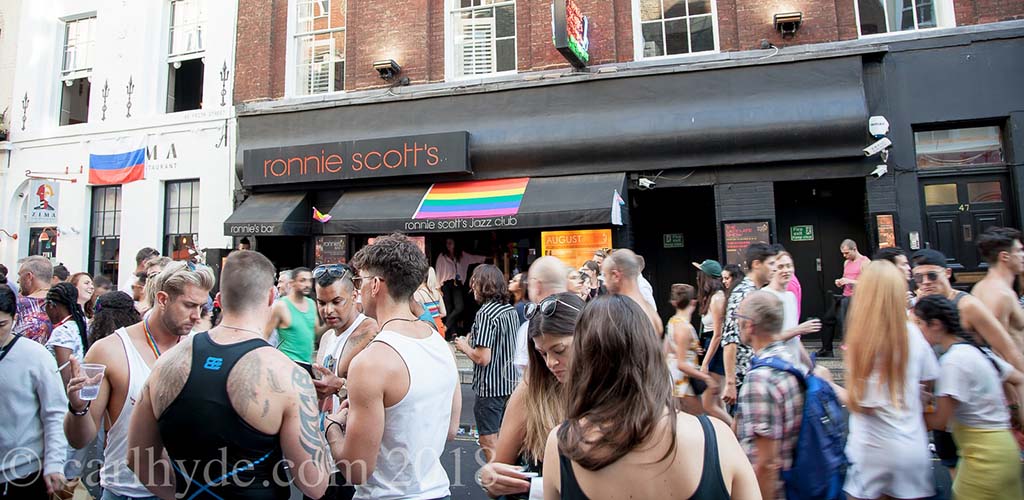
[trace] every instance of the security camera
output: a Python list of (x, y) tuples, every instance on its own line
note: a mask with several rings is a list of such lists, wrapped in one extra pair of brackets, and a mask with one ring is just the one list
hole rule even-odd
[(875, 178), (880, 178), (887, 173), (888, 169), (887, 165), (881, 164), (876, 166), (876, 168), (869, 174)]
[(882, 137), (882, 138), (870, 145), (863, 149), (863, 151), (866, 157), (869, 157), (879, 153), (887, 148), (892, 145), (891, 140), (886, 137)]
[(652, 180), (645, 177), (640, 177), (638, 180), (639, 187), (642, 189), (653, 189), (656, 185), (656, 181)]

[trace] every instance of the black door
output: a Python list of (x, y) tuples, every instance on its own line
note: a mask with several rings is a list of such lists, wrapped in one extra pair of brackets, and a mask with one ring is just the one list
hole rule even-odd
[(870, 255), (865, 228), (865, 187), (863, 179), (845, 179), (786, 182), (775, 183), (775, 194), (778, 240), (793, 257), (797, 276), (802, 287), (801, 318), (815, 317), (824, 318), (834, 303), (834, 295), (842, 292), (833, 283), (843, 275), (843, 257), (839, 248), (843, 240), (850, 239), (856, 242), (861, 252)]
[(953, 268), (971, 271), (984, 267), (974, 244), (975, 237), (989, 227), (1009, 225), (1011, 221), (1008, 209), (1008, 178), (1004, 175), (985, 175), (932, 178), (922, 181), (923, 198), (925, 202), (927, 245), (944, 253)]

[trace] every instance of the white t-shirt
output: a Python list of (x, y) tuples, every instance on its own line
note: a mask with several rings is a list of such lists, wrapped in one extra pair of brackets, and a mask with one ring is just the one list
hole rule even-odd
[[(935, 396), (950, 396), (959, 403), (954, 412), (955, 419), (967, 427), (986, 429), (1009, 429), (1010, 416), (1005, 404), (1001, 382), (1006, 380), (1014, 369), (1006, 362), (994, 355), (985, 356), (976, 346), (964, 344), (954, 344), (940, 359), (941, 372), (936, 385)], [(1000, 368), (998, 372), (990, 359), (994, 361)]]
[(649, 303), (653, 308), (657, 309), (657, 305), (653, 295), (653, 288), (649, 281), (640, 274), (638, 277), (638, 284), (641, 294), (645, 301)]
[(921, 382), (938, 379), (939, 365), (932, 349), (916, 326), (907, 322), (909, 351), (901, 406), (897, 407), (890, 399), (888, 386), (880, 384), (878, 374), (874, 373), (869, 377), (861, 406), (873, 410), (869, 413), (850, 412), (848, 440), (845, 453), (853, 466), (848, 472), (844, 491), (857, 498), (876, 498), (882, 494), (900, 498), (922, 498), (934, 495), (934, 479), (930, 468), (931, 460), (920, 392)]
[(71, 354), (81, 361), (84, 357), (84, 349), (77, 324), (74, 320), (69, 319), (68, 321), (53, 329), (46, 344), (46, 348), (56, 357), (55, 347), (60, 347), (72, 350)]
[(517, 330), (516, 337), (516, 349), (513, 363), (519, 376), (522, 377), (529, 362), (528, 348), (528, 332), (529, 320), (521, 324)]
[[(783, 305), (784, 314), (782, 331), (784, 332), (798, 326), (799, 322), (797, 307), (797, 300), (795, 294), (789, 291), (784, 291), (780, 292), (767, 287), (762, 289), (767, 291), (779, 298)], [(784, 342), (787, 350), (794, 361), (794, 365), (799, 367), (806, 371), (809, 367), (804, 366), (801, 361), (802, 357), (801, 338), (797, 336)]]

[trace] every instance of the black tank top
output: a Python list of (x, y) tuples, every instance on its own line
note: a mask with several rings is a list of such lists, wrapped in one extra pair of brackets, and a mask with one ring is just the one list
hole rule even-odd
[[(704, 457), (704, 465), (700, 481), (697, 488), (690, 500), (729, 500), (730, 496), (722, 478), (716, 435), (713, 425), (705, 414), (697, 417), (701, 424), (705, 440)], [(580, 487), (571, 466), (571, 460), (559, 453), (560, 466), (561, 500), (589, 500)]]
[(227, 379), (233, 367), (244, 355), (256, 349), (271, 346), (261, 339), (254, 339), (228, 345), (215, 344), (206, 331), (193, 338), (191, 372), (181, 392), (158, 419), (158, 427), (167, 452), (174, 465), (178, 498), (213, 499), (234, 499), (238, 498), (266, 500), (288, 499), (290, 495), (279, 437), (262, 433), (249, 425), (234, 411), (227, 392)]

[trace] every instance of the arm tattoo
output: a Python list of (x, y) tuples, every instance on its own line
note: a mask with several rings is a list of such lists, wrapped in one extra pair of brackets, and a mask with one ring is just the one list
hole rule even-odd
[(327, 467), (327, 456), (326, 445), (323, 439), (323, 435), (319, 432), (319, 416), (314, 387), (307, 373), (297, 366), (293, 368), (291, 380), (293, 390), (299, 395), (300, 431), (300, 443), (305, 451), (311, 456), (314, 464), (321, 467)]
[(256, 355), (246, 355), (240, 362), (236, 364), (229, 376), (228, 389), (232, 401), (238, 403), (240, 408), (247, 408), (251, 403), (259, 407), (259, 403), (256, 399), (257, 393), (257, 388), (260, 382), (260, 375), (262, 372), (262, 361), (260, 356)]
[(168, 354), (171, 359), (166, 360), (160, 369), (159, 376), (160, 383), (152, 385), (154, 391), (152, 403), (155, 415), (162, 415), (185, 387), (190, 371), (191, 346), (183, 346), (182, 349), (175, 350)]

